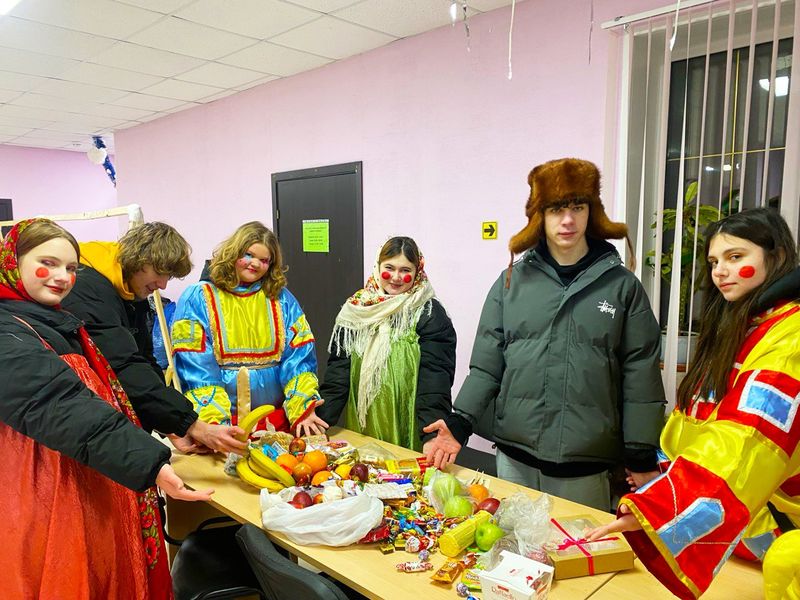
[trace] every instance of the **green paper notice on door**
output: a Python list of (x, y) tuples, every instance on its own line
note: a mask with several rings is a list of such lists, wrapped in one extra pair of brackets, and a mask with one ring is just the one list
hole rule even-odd
[(302, 220), (302, 226), (303, 248), (303, 252), (310, 252), (329, 253), (329, 219), (316, 219), (314, 220)]

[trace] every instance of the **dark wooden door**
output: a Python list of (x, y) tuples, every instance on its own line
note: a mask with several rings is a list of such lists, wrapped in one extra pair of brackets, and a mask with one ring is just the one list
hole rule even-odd
[[(323, 381), (328, 355), (327, 349), (335, 318), (341, 306), (350, 295), (363, 286), (363, 262), (362, 163), (351, 163), (272, 174), (273, 212), (276, 234), (280, 241), (285, 263), (289, 268), (287, 273), (288, 287), (301, 304), (315, 336), (319, 379)], [(306, 231), (304, 244), (304, 226)]]
[[(0, 198), (0, 221), (5, 221), (13, 219), (12, 200), (10, 199), (4, 199)], [(0, 232), (0, 235), (4, 236), (11, 227), (9, 226), (4, 226)]]

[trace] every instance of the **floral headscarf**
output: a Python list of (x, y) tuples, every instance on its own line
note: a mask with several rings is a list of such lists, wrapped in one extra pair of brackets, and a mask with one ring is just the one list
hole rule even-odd
[(360, 426), (366, 428), (366, 415), (382, 384), (391, 349), (391, 343), (405, 336), (417, 323), (423, 311), (430, 311), (435, 293), (424, 270), (424, 259), (420, 253), (420, 262), (414, 282), (409, 290), (397, 295), (386, 294), (380, 286), (380, 261), (378, 256), (364, 288), (358, 291), (345, 302), (337, 316), (329, 345), (329, 352), (335, 347), (349, 357), (354, 352), (362, 357), (357, 404), (357, 414)]
[(17, 245), (20, 233), (38, 219), (26, 219), (15, 224), (4, 239), (0, 248), (0, 298), (4, 298), (34, 301), (25, 289), (21, 278), (17, 253)]

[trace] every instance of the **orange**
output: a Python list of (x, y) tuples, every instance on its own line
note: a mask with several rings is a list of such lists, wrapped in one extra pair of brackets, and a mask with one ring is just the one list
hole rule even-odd
[(346, 464), (342, 464), (337, 466), (334, 471), (337, 475), (343, 479), (349, 479), (350, 471), (353, 465)]
[(321, 470), (314, 474), (313, 479), (312, 477), (311, 484), (314, 486), (321, 486), (323, 482), (329, 479), (333, 476), (331, 472), (326, 470)]
[(310, 466), (313, 473), (321, 471), (327, 467), (327, 457), (321, 450), (314, 450), (305, 454), (302, 459), (302, 462)]
[(290, 473), (291, 473), (293, 469), (299, 462), (297, 458), (293, 455), (289, 453), (285, 453), (278, 456), (275, 461), (278, 465), (282, 467)]
[(299, 485), (305, 485), (309, 483), (311, 479), (312, 473), (312, 469), (308, 464), (304, 463), (299, 463), (292, 469), (292, 475), (295, 481)]
[(490, 496), (489, 490), (483, 485), (479, 484), (471, 484), (467, 489), (469, 495), (473, 498), (479, 503), (481, 502)]

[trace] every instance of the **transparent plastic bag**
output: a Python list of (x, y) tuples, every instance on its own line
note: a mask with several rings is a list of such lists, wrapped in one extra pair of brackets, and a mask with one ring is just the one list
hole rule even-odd
[(365, 495), (349, 497), (331, 502), (325, 502), (302, 509), (298, 509), (290, 505), (278, 494), (270, 494), (262, 490), (261, 497), (262, 523), (266, 530), (285, 534), (290, 540), (298, 544), (307, 545), (346, 546), (357, 542), (372, 529), (380, 524), (383, 518), (383, 504), (379, 499)]
[(444, 506), (448, 499), (454, 496), (466, 496), (464, 485), (452, 474), (437, 470), (433, 474), (428, 481), (424, 488), (424, 494), (434, 508), (438, 513), (444, 513)]
[(372, 465), (378, 468), (386, 468), (386, 460), (396, 460), (396, 456), (392, 452), (373, 442), (370, 442), (358, 447), (358, 460), (363, 463)]
[(502, 500), (495, 516), (499, 526), (510, 534), (498, 540), (489, 552), (485, 553), (478, 561), (487, 569), (492, 569), (500, 560), (500, 551), (506, 550), (552, 566), (552, 560), (548, 557), (545, 548), (552, 535), (550, 523), (550, 512), (553, 500), (546, 494), (542, 494), (536, 501), (521, 492)]

